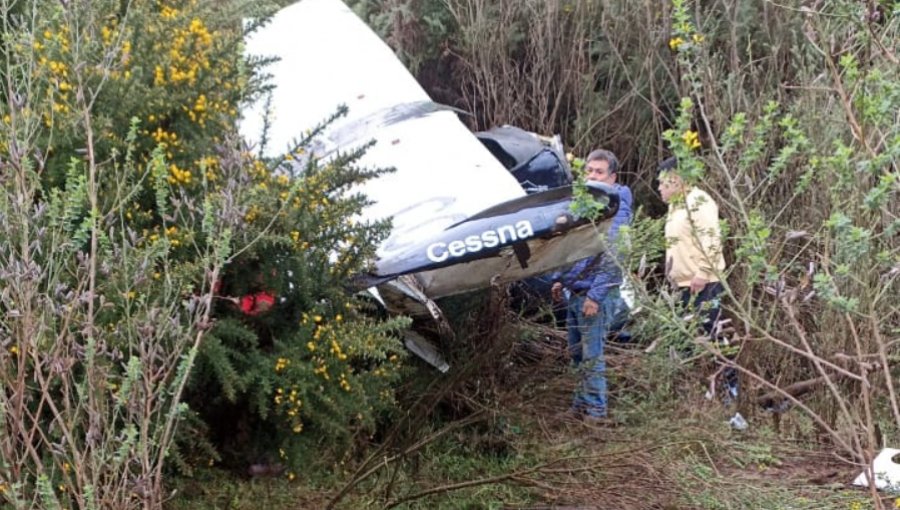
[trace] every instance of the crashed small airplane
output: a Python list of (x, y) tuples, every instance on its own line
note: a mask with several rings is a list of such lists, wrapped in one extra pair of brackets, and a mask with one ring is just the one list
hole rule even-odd
[[(543, 274), (600, 252), (604, 243), (596, 228), (605, 231), (618, 206), (618, 196), (608, 187), (589, 183), (588, 190), (598, 200), (607, 204), (605, 216), (599, 226), (573, 215), (570, 208), (573, 197), (571, 186), (535, 186), (532, 179), (516, 179), (518, 169), (497, 159), (489, 137), (483, 142), (464, 126), (453, 109), (433, 102), (392, 51), (342, 0), (301, 0), (277, 12), (270, 22), (246, 38), (247, 54), (275, 60), (266, 68), (274, 89), (242, 112), (241, 134), (267, 157), (276, 157), (286, 151), (300, 132), (318, 125), (344, 104), (349, 113), (332, 124), (315, 143), (312, 157), (326, 159), (332, 154), (349, 151), (375, 140), (359, 163), (369, 167), (393, 168), (397, 170), (369, 182), (360, 190), (374, 203), (364, 211), (364, 221), (392, 217), (392, 232), (379, 248), (372, 273), (360, 277), (391, 313), (426, 314), (443, 321), (435, 299)], [(259, 144), (265, 128), (266, 144)]]

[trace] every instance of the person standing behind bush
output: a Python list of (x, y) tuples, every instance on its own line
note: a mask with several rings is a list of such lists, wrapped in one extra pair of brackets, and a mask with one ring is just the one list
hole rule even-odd
[(695, 295), (694, 305), (699, 306), (704, 302), (710, 302), (721, 293), (722, 287), (719, 276), (725, 269), (718, 214), (718, 206), (708, 193), (694, 186), (688, 186), (676, 172), (677, 160), (673, 157), (665, 160), (659, 166), (659, 190), (662, 200), (669, 206), (665, 226), (665, 235), (667, 240), (666, 257), (666, 275), (681, 292), (682, 299), (687, 305)]
[[(666, 244), (666, 276), (679, 289), (682, 306), (699, 314), (703, 331), (712, 339), (717, 339), (716, 325), (720, 314), (719, 297), (723, 290), (720, 277), (727, 267), (722, 252), (722, 243), (717, 204), (708, 193), (694, 186), (688, 185), (677, 172), (678, 160), (674, 157), (670, 157), (659, 164), (659, 191), (662, 199), (668, 206), (665, 228)], [(729, 368), (724, 374), (732, 398), (737, 396), (736, 372)]]
[[(612, 250), (580, 261), (569, 270), (557, 276), (551, 289), (552, 298), (556, 302), (563, 302), (564, 296), (568, 299), (567, 312), (568, 346), (571, 358), (577, 366), (583, 361), (587, 365), (582, 390), (577, 394), (571, 411), (579, 415), (583, 413), (592, 418), (602, 418), (607, 416), (607, 396), (605, 370), (604, 347), (606, 337), (617, 320), (616, 313), (622, 309), (619, 288), (623, 280), (620, 265)], [(607, 150), (599, 149), (591, 152), (586, 159), (584, 177), (587, 181), (600, 182), (613, 186), (619, 195), (619, 208), (608, 231), (608, 244), (613, 247), (620, 227), (629, 224), (632, 218), (632, 194), (629, 187), (616, 183), (619, 163), (615, 155)]]

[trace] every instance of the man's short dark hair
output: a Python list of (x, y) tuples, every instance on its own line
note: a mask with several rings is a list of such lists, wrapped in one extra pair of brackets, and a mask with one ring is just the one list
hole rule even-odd
[(657, 173), (660, 174), (676, 170), (678, 163), (677, 157), (673, 156), (664, 160), (659, 164), (657, 169)]
[(585, 165), (593, 161), (599, 160), (608, 162), (609, 167), (609, 174), (615, 174), (618, 172), (619, 162), (614, 153), (608, 150), (602, 149), (595, 149), (589, 153), (585, 162)]

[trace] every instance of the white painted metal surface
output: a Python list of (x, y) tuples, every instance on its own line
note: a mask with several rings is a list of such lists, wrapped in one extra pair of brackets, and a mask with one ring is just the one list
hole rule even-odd
[[(431, 101), (426, 93), (383, 41), (340, 0), (302, 0), (279, 11), (269, 24), (247, 38), (246, 49), (248, 54), (281, 59), (267, 68), (275, 85), (270, 104), (271, 117), (265, 156), (277, 156), (290, 147), (291, 141), (329, 116), (343, 103), (350, 113), (331, 127), (327, 134), (346, 144), (349, 125), (352, 138), (360, 136), (343, 150), (376, 139), (376, 145), (363, 157), (362, 164), (372, 167), (394, 167), (397, 171), (366, 184), (361, 191), (376, 202), (364, 212), (365, 220), (393, 217), (394, 227), (391, 236), (379, 249), (379, 257), (390, 257), (417, 239), (433, 234), (493, 205), (525, 194), (517, 182), (465, 127), (454, 112), (444, 110), (386, 125), (366, 121), (400, 105)], [(244, 110), (240, 130), (246, 140), (258, 142), (263, 129), (265, 97)]]
[[(896, 491), (900, 490), (900, 465), (893, 461), (894, 457), (900, 455), (900, 449), (885, 448), (877, 455), (872, 464), (872, 468), (876, 488), (883, 490), (891, 490)], [(863, 472), (853, 481), (853, 485), (865, 487), (869, 487), (869, 479), (866, 472)]]

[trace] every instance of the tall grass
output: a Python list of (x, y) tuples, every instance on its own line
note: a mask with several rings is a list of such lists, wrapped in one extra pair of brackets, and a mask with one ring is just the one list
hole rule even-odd
[[(898, 157), (900, 153), (900, 6), (895, 2), (838, 1), (791, 5), (762, 1), (711, 0), (637, 1), (514, 1), (450, 0), (407, 2), (425, 12), (449, 11), (457, 29), (443, 33), (444, 65), (454, 69), (441, 86), (458, 90), (458, 101), (473, 112), (477, 129), (507, 122), (541, 132), (560, 132), (576, 153), (601, 145), (615, 151), (625, 163), (625, 179), (636, 191), (638, 204), (655, 216), (664, 210), (654, 193), (656, 163), (674, 153), (682, 159), (685, 176), (715, 197), (727, 232), (726, 312), (734, 329), (728, 352), (699, 338), (685, 325), (651, 263), (658, 250), (635, 242), (632, 260), (645, 308), (658, 311), (641, 319), (646, 341), (691, 342), (742, 373), (745, 409), (761, 404), (792, 406), (808, 413), (848, 460), (863, 466), (900, 431), (900, 408), (897, 397), (897, 342), (900, 338), (900, 238)], [(702, 145), (696, 152), (678, 141), (685, 131), (697, 131)], [(636, 225), (636, 233), (659, 227)]]

